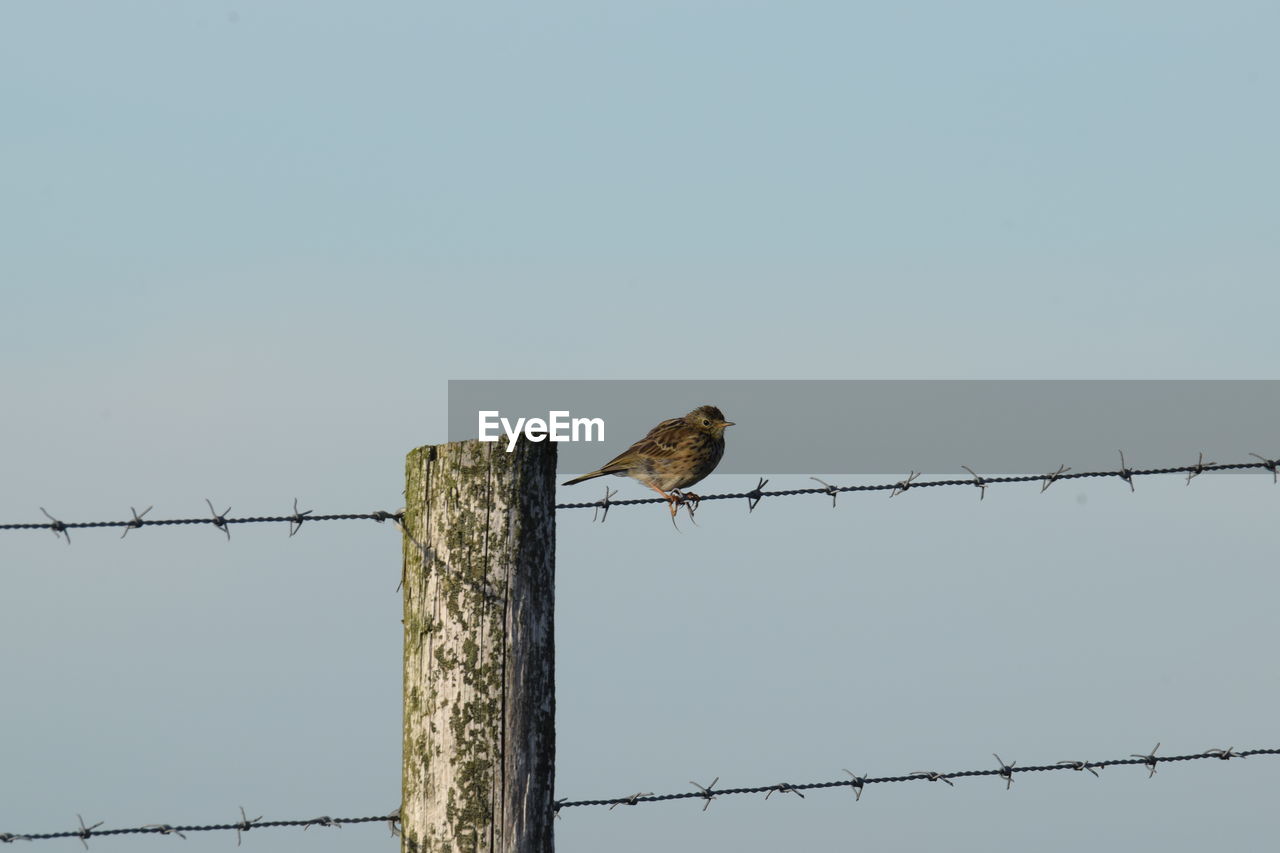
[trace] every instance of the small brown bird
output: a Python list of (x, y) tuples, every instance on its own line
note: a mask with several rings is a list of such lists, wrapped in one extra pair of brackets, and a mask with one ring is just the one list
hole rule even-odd
[(678, 491), (697, 483), (716, 468), (724, 453), (724, 429), (735, 424), (725, 420), (720, 408), (704, 404), (682, 417), (665, 420), (653, 428), (641, 439), (599, 469), (562, 483), (567, 486), (605, 475), (628, 476), (657, 491), (669, 502), (673, 518), (679, 504), (692, 495), (682, 495)]

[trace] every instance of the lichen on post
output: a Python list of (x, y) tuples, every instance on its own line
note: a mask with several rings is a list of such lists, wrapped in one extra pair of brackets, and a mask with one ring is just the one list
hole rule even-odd
[(525, 853), (552, 851), (554, 804), (554, 529), (555, 443), (521, 440), (508, 453), (502, 444), (472, 440), (414, 449), (407, 457), (404, 562), (404, 718), (402, 827), (404, 851), (435, 851)]

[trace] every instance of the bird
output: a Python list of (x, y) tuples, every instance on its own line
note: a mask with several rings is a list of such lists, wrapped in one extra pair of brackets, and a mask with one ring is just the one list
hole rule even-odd
[(697, 500), (697, 495), (684, 494), (680, 491), (699, 482), (714, 470), (722, 458), (725, 446), (724, 430), (735, 423), (726, 420), (718, 406), (702, 405), (683, 416), (662, 421), (627, 449), (598, 469), (562, 483), (567, 486), (605, 475), (628, 476), (655, 490), (669, 502), (673, 519), (679, 505), (688, 499)]

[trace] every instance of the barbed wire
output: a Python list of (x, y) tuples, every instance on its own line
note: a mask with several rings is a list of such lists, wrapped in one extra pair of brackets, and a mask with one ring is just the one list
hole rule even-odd
[(132, 518), (124, 521), (67, 522), (56, 518), (43, 507), (38, 508), (50, 521), (27, 523), (0, 523), (0, 530), (50, 530), (70, 544), (69, 530), (87, 528), (123, 528), (122, 540), (131, 530), (147, 526), (184, 525), (211, 525), (220, 530), (230, 539), (230, 525), (252, 523), (286, 523), (290, 525), (289, 536), (294, 536), (301, 528), (304, 522), (318, 522), (356, 520), (372, 520), (380, 523), (390, 520), (398, 523), (403, 517), (404, 511), (315, 515), (312, 510), (299, 511), (296, 498), (293, 505), (293, 514), (277, 516), (228, 517), (231, 507), (219, 513), (210, 500), (205, 498), (211, 515), (204, 517), (168, 519), (145, 519), (146, 514), (155, 508), (151, 506), (139, 513), (134, 507), (130, 507)]
[(953, 787), (956, 779), (996, 776), (1011, 789), (1015, 774), (1070, 770), (1090, 773), (1100, 778), (1098, 771), (1112, 766), (1143, 765), (1148, 771), (1148, 778), (1155, 775), (1158, 764), (1209, 759), (1226, 760), (1258, 755), (1280, 755), (1280, 748), (1266, 748), (1238, 751), (1234, 747), (1210, 749), (1200, 753), (1170, 756), (1157, 756), (1158, 744), (1149, 753), (1133, 754), (1126, 758), (1092, 761), (1067, 760), (1048, 764), (1017, 767), (1015, 762), (1006, 762), (993, 752), (997, 765), (993, 768), (944, 772), (920, 770), (901, 775), (876, 777), (843, 770), (851, 778), (831, 781), (796, 784), (785, 782), (751, 787), (717, 788), (719, 776), (706, 786), (691, 781), (694, 791), (659, 794), (648, 792), (607, 799), (557, 800), (555, 806), (557, 815), (565, 808), (589, 806), (608, 806), (611, 810), (617, 806), (688, 799), (704, 800), (703, 811), (716, 797), (764, 793), (766, 801), (773, 793), (791, 793), (803, 798), (806, 790), (837, 788), (848, 788), (853, 791), (856, 801), (860, 800), (865, 786), (874, 784), (931, 781), (939, 781)]
[[(821, 487), (765, 491), (768, 480), (761, 477), (752, 491), (703, 495), (674, 492), (676, 504), (683, 506), (692, 514), (703, 501), (746, 499), (751, 513), (764, 498), (816, 495), (830, 496), (834, 508), (838, 494), (858, 492), (888, 492), (891, 498), (912, 489), (935, 487), (978, 487), (982, 500), (989, 486), (995, 485), (1040, 482), (1042, 494), (1055, 482), (1078, 479), (1115, 477), (1125, 481), (1134, 492), (1134, 478), (1158, 475), (1185, 474), (1187, 483), (1206, 472), (1257, 469), (1271, 471), (1274, 481), (1280, 480), (1280, 461), (1251, 453), (1257, 462), (1224, 463), (1204, 462), (1202, 453), (1195, 465), (1142, 469), (1129, 469), (1120, 451), (1121, 468), (1115, 470), (1076, 472), (1064, 464), (1052, 473), (985, 477), (962, 465), (972, 475), (966, 479), (919, 480), (920, 472), (911, 471), (905, 479), (890, 483), (844, 486), (836, 486), (814, 477)], [(292, 514), (275, 516), (229, 517), (230, 507), (219, 513), (210, 500), (205, 498), (210, 514), (204, 517), (167, 519), (145, 519), (150, 507), (140, 513), (132, 506), (130, 520), (69, 522), (58, 519), (42, 507), (38, 507), (49, 521), (0, 523), (0, 530), (49, 530), (70, 543), (69, 530), (92, 528), (120, 528), (124, 539), (131, 530), (147, 526), (184, 525), (212, 525), (230, 538), (230, 525), (250, 523), (288, 523), (290, 537), (294, 536), (304, 523), (346, 520), (403, 521), (404, 511), (315, 515), (312, 510), (299, 511), (295, 498)], [(595, 501), (556, 503), (554, 509), (593, 509), (602, 522), (612, 507), (670, 502), (664, 498), (652, 497), (616, 500), (612, 497), (618, 492), (606, 486), (604, 498)]]
[(78, 838), (87, 850), (89, 838), (119, 835), (138, 834), (174, 835), (185, 839), (187, 833), (235, 830), (239, 847), (244, 833), (254, 829), (286, 827), (301, 827), (304, 831), (312, 827), (340, 828), (345, 824), (355, 824), (384, 822), (389, 825), (393, 837), (399, 834), (400, 812), (399, 808), (385, 815), (348, 818), (335, 818), (324, 816), (303, 820), (265, 820), (260, 816), (252, 819), (247, 817), (244, 808), (240, 807), (241, 820), (234, 823), (199, 825), (150, 824), (136, 827), (108, 829), (99, 829), (103, 821), (86, 826), (83, 817), (77, 814), (79, 828), (56, 832), (23, 834), (0, 832), (0, 841), (7, 844), (16, 841), (35, 841), (66, 838)]
[[(941, 782), (953, 787), (956, 779), (997, 776), (1011, 790), (1015, 774), (1071, 770), (1090, 773), (1100, 779), (1099, 771), (1109, 767), (1139, 765), (1148, 770), (1148, 778), (1154, 777), (1160, 764), (1210, 759), (1227, 760), (1263, 755), (1280, 755), (1280, 747), (1237, 750), (1233, 747), (1209, 749), (1198, 753), (1168, 756), (1156, 755), (1162, 744), (1158, 743), (1149, 753), (1131, 753), (1129, 757), (1096, 761), (1064, 760), (1049, 764), (1018, 767), (1016, 761), (1006, 762), (994, 752), (997, 767), (946, 772), (919, 770), (897, 775), (877, 777), (844, 770), (850, 779), (795, 784), (788, 782), (746, 787), (718, 788), (719, 776), (706, 785), (689, 782), (697, 790), (660, 794), (642, 792), (606, 799), (556, 800), (553, 808), (557, 817), (563, 809), (575, 807), (634, 805), (696, 798), (703, 801), (703, 812), (717, 797), (763, 793), (766, 801), (775, 793), (805, 797), (804, 791), (848, 787), (859, 802), (867, 785), (926, 781)], [(250, 819), (241, 806), (241, 820), (231, 823), (194, 825), (151, 824), (124, 828), (100, 829), (102, 821), (89, 825), (78, 815), (79, 828), (45, 833), (22, 833), (0, 832), (0, 842), (35, 841), (77, 837), (87, 849), (89, 838), (131, 834), (176, 835), (184, 839), (186, 833), (217, 831), (235, 831), (240, 846), (243, 833), (254, 829), (288, 827), (308, 829), (312, 826), (338, 828), (345, 824), (387, 823), (393, 836), (400, 834), (400, 809), (381, 815), (350, 818), (319, 817), (302, 820), (263, 820), (262, 816)]]
[[(1040, 474), (983, 477), (964, 464), (960, 466), (972, 475), (966, 479), (918, 480), (921, 474), (913, 470), (905, 479), (890, 483), (844, 486), (832, 485), (816, 477), (808, 478), (819, 482), (821, 487), (765, 491), (768, 480), (762, 477), (752, 491), (703, 495), (674, 492), (675, 506), (684, 506), (691, 516), (703, 501), (746, 499), (751, 513), (764, 498), (816, 495), (830, 495), (834, 509), (838, 494), (856, 492), (888, 492), (891, 498), (913, 489), (935, 487), (977, 487), (980, 500), (985, 498), (986, 488), (995, 485), (1040, 482), (1042, 494), (1055, 482), (1075, 479), (1116, 477), (1127, 483), (1134, 492), (1134, 478), (1158, 475), (1185, 474), (1187, 484), (1201, 474), (1214, 471), (1267, 470), (1273, 474), (1273, 482), (1280, 481), (1280, 460), (1250, 453), (1258, 462), (1220, 463), (1204, 462), (1202, 452), (1194, 465), (1141, 469), (1129, 468), (1120, 450), (1120, 469), (1077, 472), (1062, 464), (1056, 471)], [(556, 509), (593, 509), (602, 522), (606, 519), (611, 507), (672, 502), (660, 497), (614, 500), (612, 496), (618, 492), (605, 486), (605, 498), (595, 501), (555, 504)]]

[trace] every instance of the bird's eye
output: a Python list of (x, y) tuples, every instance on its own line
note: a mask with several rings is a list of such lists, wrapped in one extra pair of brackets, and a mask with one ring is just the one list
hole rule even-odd
[(709, 419), (704, 418), (702, 421), (702, 425), (705, 426), (710, 426), (711, 424), (709, 420)]

